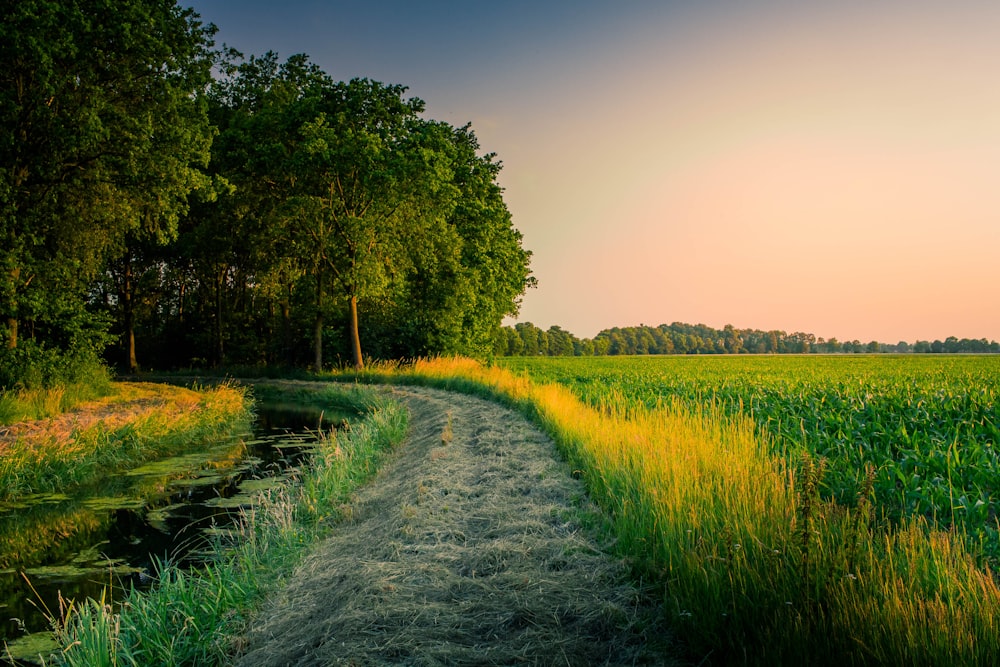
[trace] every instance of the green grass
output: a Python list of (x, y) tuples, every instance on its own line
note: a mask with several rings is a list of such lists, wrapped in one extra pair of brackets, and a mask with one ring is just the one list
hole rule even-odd
[(245, 514), (234, 540), (218, 544), (215, 561), (187, 572), (167, 564), (161, 567), (158, 580), (148, 593), (132, 592), (118, 610), (95, 603), (81, 605), (82, 612), (66, 615), (55, 626), (63, 651), (58, 659), (69, 665), (225, 665), (267, 593), (274, 592), (308, 548), (333, 528), (352, 492), (375, 473), (384, 454), (406, 434), (406, 412), (401, 406), (387, 401), (369, 390), (332, 385), (317, 391), (329, 407), (365, 404), (365, 418), (346, 434), (324, 434), (322, 445), (299, 482), (265, 496), (259, 504)]
[(30, 344), (16, 350), (0, 350), (0, 426), (28, 419), (41, 419), (58, 415), (81, 403), (103, 397), (113, 393), (109, 370), (94, 358), (87, 355), (63, 356), (51, 350), (39, 350)]
[(567, 359), (525, 358), (504, 360), (502, 365), (541, 381), (553, 381), (565, 385), (590, 404), (600, 407), (612, 389), (623, 404), (650, 408), (674, 400), (695, 411), (710, 406), (728, 416), (742, 415), (753, 419), (760, 433), (793, 462), (806, 453), (826, 461), (820, 487), (823, 495), (850, 507), (865, 483), (868, 465), (876, 470), (871, 485), (877, 510), (894, 520), (921, 516), (945, 529), (953, 526), (968, 534), (978, 553), (1000, 564), (1000, 534), (997, 521), (1000, 508), (1000, 356), (877, 356), (812, 356), (571, 358)]
[[(362, 378), (369, 381), (420, 383), (493, 397), (517, 408), (546, 429), (608, 517), (620, 555), (631, 563), (637, 578), (660, 589), (672, 632), (683, 641), (694, 664), (1000, 665), (1000, 592), (993, 572), (982, 567), (957, 529), (943, 530), (919, 513), (884, 522), (879, 516), (875, 488), (881, 469), (873, 464), (858, 468), (854, 496), (841, 503), (823, 484), (835, 462), (771, 435), (745, 411), (731, 411), (720, 398), (636, 397), (642, 378), (636, 373), (621, 381), (614, 366), (602, 366), (600, 378), (584, 365), (548, 370), (566, 385), (544, 382), (465, 360), (437, 360), (403, 368), (369, 369)], [(337, 503), (277, 499), (273, 508), (251, 520), (243, 543), (250, 552), (233, 558), (234, 573), (218, 578), (228, 591), (250, 589), (249, 600), (261, 592), (257, 586), (287, 573), (254, 559), (256, 553), (290, 553), (338, 516)], [(186, 594), (165, 595), (147, 615), (155, 620), (150, 628), (127, 620), (128, 607), (117, 620), (120, 664), (138, 664), (132, 657), (148, 636), (161, 633), (146, 646), (180, 639), (185, 627), (167, 623), (153, 612), (165, 608), (187, 609)], [(224, 613), (221, 634), (236, 636), (248, 615), (240, 610)], [(309, 493), (337, 499), (339, 486), (316, 483)], [(222, 590), (217, 585), (206, 588), (208, 610)], [(147, 664), (184, 664), (142, 655)], [(592, 393), (582, 400), (575, 385), (588, 385)], [(694, 364), (689, 377), (712, 374)], [(722, 368), (716, 377), (727, 378), (734, 371)], [(335, 473), (353, 482), (353, 473)], [(343, 457), (333, 454), (331, 466)]]
[(102, 420), (78, 429), (71, 424), (52, 424), (45, 430), (6, 444), (0, 459), (0, 499), (11, 499), (24, 494), (63, 491), (108, 473), (138, 464), (184, 448), (192, 441), (209, 441), (247, 429), (250, 417), (249, 405), (241, 388), (223, 385), (194, 392), (183, 388), (162, 386), (151, 389), (144, 385), (116, 384), (117, 396), (107, 400), (108, 409), (113, 410), (119, 399), (165, 400), (163, 408), (140, 414), (122, 424), (110, 427)]
[(43, 419), (63, 413), (82, 403), (109, 395), (113, 391), (111, 383), (105, 377), (103, 382), (65, 384), (54, 387), (45, 388), (12, 390), (0, 392), (0, 425), (6, 425), (25, 420)]
[[(633, 563), (636, 578), (660, 587), (674, 634), (682, 639), (694, 664), (991, 665), (1000, 662), (1000, 590), (991, 571), (981, 569), (959, 533), (939, 530), (922, 517), (904, 518), (893, 524), (877, 520), (871, 500), (875, 468), (863, 469), (859, 497), (846, 507), (820, 495), (824, 462), (801, 451), (796, 458), (782, 453), (746, 414), (727, 414), (722, 406), (665, 399), (651, 407), (628, 397), (629, 386), (605, 380), (603, 399), (584, 403), (566, 387), (461, 360), (435, 360), (385, 375), (369, 372), (366, 378), (428, 384), (493, 396), (522, 410), (550, 433), (612, 523), (620, 555)], [(564, 379), (589, 379), (584, 362)]]

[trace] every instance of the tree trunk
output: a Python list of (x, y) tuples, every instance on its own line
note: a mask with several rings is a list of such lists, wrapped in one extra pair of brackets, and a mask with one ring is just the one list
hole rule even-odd
[(179, 299), (178, 316), (179, 322), (182, 326), (184, 322), (185, 311), (184, 310), (185, 302), (186, 284), (182, 282), (179, 288)]
[(350, 333), (354, 367), (357, 370), (363, 370), (363, 360), (359, 334), (357, 303), (357, 297), (353, 293), (350, 298)]
[(322, 369), (322, 345), (323, 315), (322, 311), (323, 299), (322, 280), (321, 275), (317, 272), (316, 299), (316, 307), (314, 331), (314, 369), (318, 374)]
[(223, 300), (222, 296), (225, 274), (225, 267), (219, 269), (216, 279), (215, 311), (215, 353), (216, 361), (215, 366), (218, 367), (224, 363), (224, 352), (223, 329)]
[(131, 374), (137, 373), (138, 369), (135, 346), (134, 326), (133, 281), (131, 257), (126, 255), (125, 259), (124, 278), (122, 293), (122, 301), (124, 325), (124, 335), (125, 339), (127, 371)]
[(293, 362), (292, 357), (291, 332), (290, 303), (292, 296), (292, 287), (290, 283), (287, 287), (287, 298), (282, 299), (281, 304), (282, 330), (282, 360), (285, 365), (292, 366)]
[[(7, 319), (7, 349), (16, 349), (18, 340), (18, 321), (15, 314), (10, 314)], [(11, 270), (10, 275), (12, 280), (13, 290), (17, 291), (17, 285), (20, 275), (20, 268), (16, 267)], [(17, 299), (13, 296), (12, 301)], [(16, 313), (16, 310), (10, 309)]]

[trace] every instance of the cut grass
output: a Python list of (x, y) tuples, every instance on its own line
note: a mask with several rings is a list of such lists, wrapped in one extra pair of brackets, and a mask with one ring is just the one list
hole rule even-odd
[(711, 407), (694, 411), (672, 402), (647, 408), (627, 403), (611, 392), (599, 406), (590, 408), (563, 386), (536, 384), (524, 376), (459, 358), (417, 362), (410, 368), (373, 369), (360, 377), (371, 381), (410, 382), (493, 396), (518, 407), (548, 430), (586, 482), (590, 494), (612, 518), (620, 552), (634, 561), (637, 575), (660, 583), (667, 607), (673, 610), (677, 635), (687, 639), (692, 659), (717, 664), (917, 664), (985, 665), (1000, 662), (1000, 595), (992, 572), (978, 568), (959, 533), (934, 530), (920, 517), (895, 527), (873, 521), (863, 502), (851, 510), (820, 498), (816, 490), (820, 469), (806, 465), (797, 477), (746, 417), (726, 416)]
[(406, 433), (406, 413), (401, 407), (362, 389), (333, 388), (327, 397), (369, 406), (364, 420), (345, 434), (322, 434), (321, 446), (299, 483), (265, 495), (261, 503), (246, 512), (232, 541), (217, 544), (217, 559), (188, 572), (165, 563), (160, 569), (157, 581), (148, 593), (131, 592), (119, 610), (95, 603), (84, 604), (78, 613), (65, 615), (53, 623), (62, 649), (58, 659), (68, 665), (225, 665), (228, 656), (237, 650), (249, 619), (269, 592), (276, 589), (305, 551), (337, 522), (352, 491), (374, 474), (384, 453)]

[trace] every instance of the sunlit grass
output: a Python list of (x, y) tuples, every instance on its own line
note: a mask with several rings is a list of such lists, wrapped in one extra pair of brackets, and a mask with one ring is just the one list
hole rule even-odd
[[(895, 526), (874, 520), (867, 499), (848, 509), (818, 496), (821, 463), (802, 461), (796, 475), (747, 418), (725, 415), (711, 406), (695, 410), (670, 401), (647, 407), (624, 401), (612, 392), (592, 407), (561, 386), (535, 384), (525, 377), (457, 358), (417, 362), (410, 370), (393, 370), (390, 380), (418, 382), (497, 396), (533, 417), (551, 433), (596, 500), (612, 518), (620, 553), (634, 562), (637, 576), (658, 582), (679, 634), (687, 641), (692, 658), (716, 664), (743, 662), (758, 664), (994, 664), (1000, 655), (997, 626), (1000, 598), (992, 573), (979, 569), (960, 534), (932, 529), (919, 517)], [(366, 377), (378, 380), (378, 370)]]
[[(26, 494), (62, 490), (118, 469), (164, 455), (195, 439), (206, 440), (247, 428), (251, 414), (242, 388), (226, 385), (195, 391), (178, 387), (125, 383), (116, 385), (117, 393), (92, 406), (98, 413), (98, 418), (78, 424), (72, 421), (43, 424), (0, 445), (0, 500)], [(124, 416), (116, 414), (119, 406), (127, 412)]]
[(0, 425), (11, 424), (21, 420), (41, 419), (58, 415), (83, 403), (104, 397), (113, 391), (110, 383), (102, 382), (95, 384), (76, 384), (62, 385), (50, 388), (24, 389), (0, 392)]
[(534, 380), (565, 385), (591, 406), (602, 406), (610, 389), (618, 393), (616, 403), (646, 408), (674, 400), (697, 412), (708, 406), (724, 414), (750, 417), (777, 452), (795, 461), (804, 451), (827, 461), (821, 487), (823, 496), (851, 507), (862, 482), (860, 472), (870, 466), (876, 471), (870, 485), (879, 513), (895, 519), (922, 516), (945, 530), (952, 526), (969, 534), (973, 545), (995, 567), (1000, 561), (1000, 535), (996, 519), (1000, 511), (1000, 496), (996, 492), (1000, 460), (1000, 356), (881, 355), (865, 356), (658, 356), (602, 358), (504, 358), (502, 366), (529, 373)]
[(332, 407), (365, 404), (365, 418), (345, 433), (321, 433), (321, 444), (298, 483), (270, 492), (244, 513), (233, 539), (217, 544), (215, 560), (188, 572), (167, 564), (160, 566), (157, 581), (147, 593), (131, 592), (119, 610), (94, 603), (78, 607), (82, 612), (65, 616), (55, 624), (62, 649), (60, 659), (71, 665), (109, 664), (141, 666), (170, 665), (223, 665), (237, 649), (250, 620), (268, 593), (274, 592), (308, 548), (333, 528), (350, 493), (376, 472), (380, 461), (390, 447), (402, 439), (406, 429), (406, 412), (400, 405), (388, 402), (366, 389), (335, 387), (313, 388)]
[[(873, 469), (858, 471), (862, 483), (856, 500), (849, 508), (820, 497), (823, 462), (810, 456), (789, 463), (748, 420), (713, 408), (695, 409), (668, 400), (648, 407), (630, 403), (609, 392), (605, 400), (588, 406), (564, 386), (536, 384), (528, 378), (460, 358), (367, 370), (361, 380), (420, 383), (491, 396), (515, 407), (547, 429), (611, 521), (620, 555), (632, 563), (637, 577), (660, 588), (676, 636), (683, 638), (693, 661), (709, 664), (823, 664), (988, 665), (1000, 661), (1000, 596), (992, 573), (979, 568), (960, 533), (933, 529), (922, 517), (895, 523), (881, 521), (871, 506)], [(255, 510), (225, 575), (207, 570), (204, 602), (211, 618), (216, 598), (237, 590), (247, 597), (221, 616), (225, 622), (205, 641), (216, 642), (219, 634), (238, 639), (247, 611), (272, 582), (284, 575), (291, 555), (338, 515), (344, 483), (306, 480), (300, 496), (278, 495), (267, 508)], [(157, 615), (162, 608), (187, 609), (188, 584), (174, 594), (166, 583), (149, 613), (123, 608), (117, 645), (121, 654), (134, 656), (121, 664), (181, 664), (185, 661), (134, 653), (142, 646), (185, 644), (184, 628)], [(323, 475), (352, 484), (375, 467), (365, 456), (346, 454), (359, 430), (353, 428), (349, 440), (338, 440), (315, 460)], [(371, 437), (398, 427), (375, 423)], [(363, 473), (339, 470), (345, 461)], [(128, 618), (156, 618), (152, 626)]]

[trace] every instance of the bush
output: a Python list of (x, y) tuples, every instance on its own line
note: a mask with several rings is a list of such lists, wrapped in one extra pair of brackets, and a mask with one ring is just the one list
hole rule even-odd
[(87, 385), (99, 390), (106, 388), (110, 381), (110, 373), (93, 352), (85, 351), (68, 353), (38, 345), (31, 341), (25, 341), (16, 348), (0, 350), (0, 391), (35, 390), (70, 385)]

